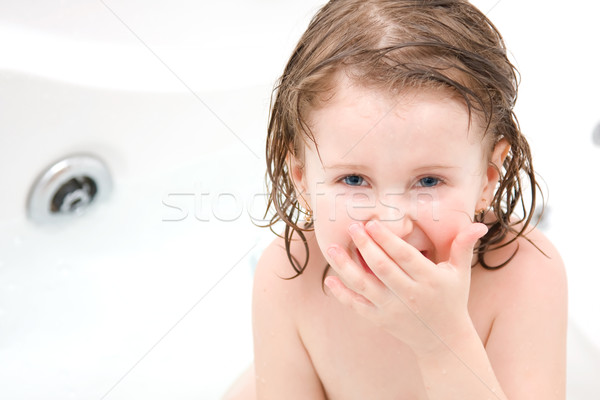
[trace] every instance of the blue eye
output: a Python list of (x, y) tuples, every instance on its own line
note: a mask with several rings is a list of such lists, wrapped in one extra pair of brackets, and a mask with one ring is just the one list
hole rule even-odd
[(440, 183), (440, 179), (433, 177), (424, 177), (419, 180), (419, 185), (423, 187), (433, 187), (439, 184)]
[(350, 175), (343, 178), (344, 183), (351, 186), (361, 186), (364, 181), (364, 180), (361, 176), (355, 175)]

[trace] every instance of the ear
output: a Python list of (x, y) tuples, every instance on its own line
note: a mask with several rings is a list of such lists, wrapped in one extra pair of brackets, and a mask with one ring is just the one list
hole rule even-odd
[(310, 198), (307, 191), (306, 176), (304, 165), (295, 157), (289, 154), (288, 154), (287, 158), (287, 162), (289, 173), (295, 188), (297, 198), (301, 206), (306, 209), (310, 209)]
[(496, 186), (500, 178), (500, 172), (504, 162), (510, 150), (510, 146), (507, 140), (503, 138), (494, 146), (483, 180), (482, 190), (480, 199), (477, 203), (476, 209), (485, 209), (490, 205), (495, 193)]

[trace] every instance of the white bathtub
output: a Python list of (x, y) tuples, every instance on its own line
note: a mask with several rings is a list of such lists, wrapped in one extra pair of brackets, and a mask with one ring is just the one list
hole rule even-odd
[[(73, 0), (3, 4), (0, 8), (0, 182), (3, 195), (0, 210), (0, 398), (7, 399), (217, 399), (252, 359), (250, 304), (253, 262), (272, 236), (268, 230), (254, 227), (250, 219), (262, 217), (265, 133), (270, 92), (302, 30), (320, 2), (268, 1), (240, 1), (230, 4), (93, 1)], [(547, 86), (576, 60), (579, 65), (600, 65), (597, 55), (588, 51), (598, 43), (568, 43), (562, 31), (542, 41), (531, 30), (531, 20), (544, 33), (566, 9), (546, 4), (542, 14), (513, 0), (475, 2), (500, 26), (524, 76), (518, 115), (525, 131), (530, 135), (538, 168), (550, 186), (550, 213), (547, 231), (564, 255), (570, 277), (569, 398), (575, 400), (598, 397), (600, 324), (596, 315), (600, 301), (600, 262), (589, 254), (597, 247), (599, 236), (590, 226), (600, 226), (599, 215), (591, 211), (599, 194), (600, 149), (592, 147), (590, 136), (594, 124), (600, 121), (599, 84), (577, 73), (564, 83)], [(54, 161), (66, 155), (82, 152), (96, 154), (109, 166), (114, 186), (110, 196), (80, 217), (63, 223), (40, 225), (26, 219), (27, 195), (36, 177)], [(580, 40), (598, 41), (598, 30), (592, 31), (592, 14), (577, 12), (570, 28)], [(561, 58), (550, 51), (563, 44)]]

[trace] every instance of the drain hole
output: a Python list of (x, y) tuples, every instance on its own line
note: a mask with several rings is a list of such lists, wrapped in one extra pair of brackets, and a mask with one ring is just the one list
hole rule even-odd
[(112, 190), (112, 182), (108, 168), (102, 161), (90, 154), (75, 154), (60, 159), (47, 167), (34, 183), (30, 191), (27, 204), (27, 210), (29, 218), (36, 223), (43, 224), (53, 222), (66, 221), (83, 214), (96, 203), (104, 201)]
[(58, 189), (51, 202), (50, 209), (52, 213), (72, 213), (83, 207), (85, 207), (92, 202), (97, 192), (97, 186), (94, 180), (86, 176), (80, 176), (82, 177), (73, 178), (66, 182)]

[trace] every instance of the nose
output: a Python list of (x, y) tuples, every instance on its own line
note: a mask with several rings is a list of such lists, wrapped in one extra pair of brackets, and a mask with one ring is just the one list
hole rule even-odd
[(405, 237), (413, 231), (414, 227), (414, 223), (418, 214), (416, 204), (410, 196), (403, 193), (393, 192), (387, 192), (389, 194), (373, 196), (354, 196), (346, 205), (349, 219), (355, 222), (360, 222), (365, 223), (370, 220), (378, 220), (399, 237)]
[(400, 237), (405, 237), (413, 231), (415, 219), (413, 213), (414, 210), (405, 198), (400, 198), (393, 201), (380, 201), (378, 206), (375, 211), (373, 217), (381, 222), (397, 236)]
[(413, 231), (414, 227), (414, 222), (408, 213), (402, 216), (393, 219), (379, 218), (377, 219), (386, 226), (394, 235), (398, 237), (403, 238), (409, 235)]

